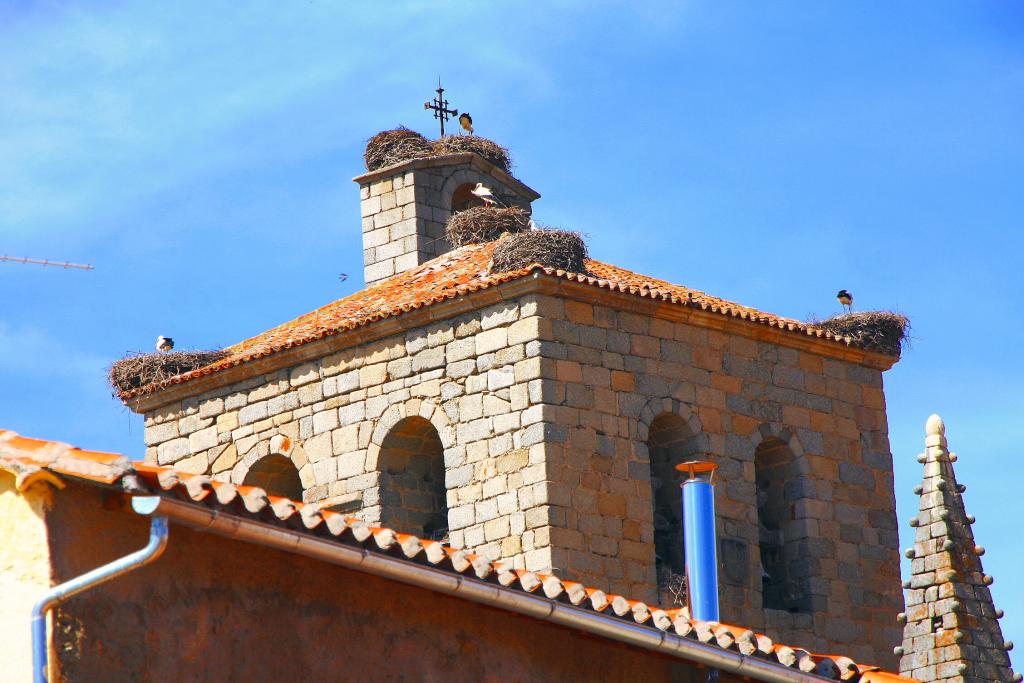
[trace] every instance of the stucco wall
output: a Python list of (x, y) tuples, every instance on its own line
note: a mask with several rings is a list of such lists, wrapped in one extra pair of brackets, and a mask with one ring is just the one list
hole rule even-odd
[[(57, 647), (62, 670), (68, 681), (384, 680), (397, 681), (676, 681), (680, 683), (703, 681), (702, 673), (681, 662), (505, 612), (311, 560), (192, 531), (172, 524), (167, 550), (155, 563), (71, 600), (60, 610)], [(59, 495), (52, 516), (53, 555), (57, 580), (63, 580), (144, 545), (148, 521), (116, 506), (97, 489), (73, 485)]]
[(29, 624), (32, 607), (50, 585), (50, 558), (47, 540), (45, 515), (50, 493), (46, 484), (39, 483), (22, 492), (16, 491), (14, 476), (0, 470), (0, 645), (0, 682), (22, 682), (31, 680), (32, 662)]

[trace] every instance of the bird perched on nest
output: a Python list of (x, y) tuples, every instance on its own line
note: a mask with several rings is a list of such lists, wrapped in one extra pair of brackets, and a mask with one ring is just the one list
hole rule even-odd
[(163, 336), (162, 335), (158, 337), (156, 344), (156, 350), (163, 352), (171, 351), (174, 347), (174, 342), (172, 338)]
[(843, 305), (847, 312), (852, 312), (853, 295), (848, 290), (842, 289), (837, 294), (837, 299), (841, 305)]
[(484, 202), (485, 206), (490, 207), (495, 204), (495, 199), (491, 190), (483, 185), (483, 183), (478, 182), (473, 190), (471, 190), (471, 194), (480, 199)]
[(474, 133), (473, 123), (472, 118), (469, 113), (463, 112), (459, 117), (459, 122), (462, 129), (466, 131), (470, 134)]

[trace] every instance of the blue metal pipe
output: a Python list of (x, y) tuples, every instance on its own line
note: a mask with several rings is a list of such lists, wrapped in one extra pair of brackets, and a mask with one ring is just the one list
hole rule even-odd
[[(167, 545), (168, 535), (168, 525), (167, 518), (163, 516), (151, 517), (149, 542), (145, 547), (135, 552), (54, 587), (35, 604), (31, 615), (33, 670), (33, 683), (47, 683), (48, 673), (47, 613), (53, 608), (73, 596), (150, 563), (159, 557)], [(146, 510), (140, 508), (134, 501), (145, 501), (141, 503), (144, 507), (151, 498), (133, 498), (133, 505), (138, 513), (149, 514)]]
[(688, 593), (692, 618), (701, 621), (719, 621), (719, 606), (714, 498), (714, 486), (707, 480), (692, 478), (682, 484), (682, 498), (684, 541), (684, 551)]

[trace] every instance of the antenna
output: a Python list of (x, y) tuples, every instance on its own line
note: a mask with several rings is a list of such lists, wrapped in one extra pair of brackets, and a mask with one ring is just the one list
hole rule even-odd
[(94, 266), (87, 264), (79, 264), (66, 261), (62, 262), (45, 259), (34, 259), (26, 257), (15, 257), (3, 255), (0, 258), (0, 262), (8, 262), (26, 264), (30, 264), (53, 267), (60, 267), (66, 269), (94, 270)]

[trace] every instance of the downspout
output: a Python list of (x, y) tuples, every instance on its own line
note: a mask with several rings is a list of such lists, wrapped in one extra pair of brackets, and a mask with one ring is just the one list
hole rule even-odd
[(164, 515), (179, 524), (239, 541), (297, 554), (403, 583), (420, 587), (539, 619), (700, 664), (739, 676), (769, 683), (811, 683), (829, 680), (819, 676), (788, 668), (746, 655), (535, 595), (521, 592), (360, 548), (194, 504), (155, 496), (133, 499), (133, 507), (142, 514)]
[[(48, 683), (47, 615), (50, 610), (73, 596), (146, 565), (158, 558), (165, 549), (168, 538), (168, 521), (166, 516), (151, 516), (149, 543), (142, 549), (79, 576), (54, 587), (35, 604), (31, 615), (33, 671), (33, 683)], [(133, 509), (140, 514), (151, 515), (155, 507), (154, 498), (132, 498)]]

